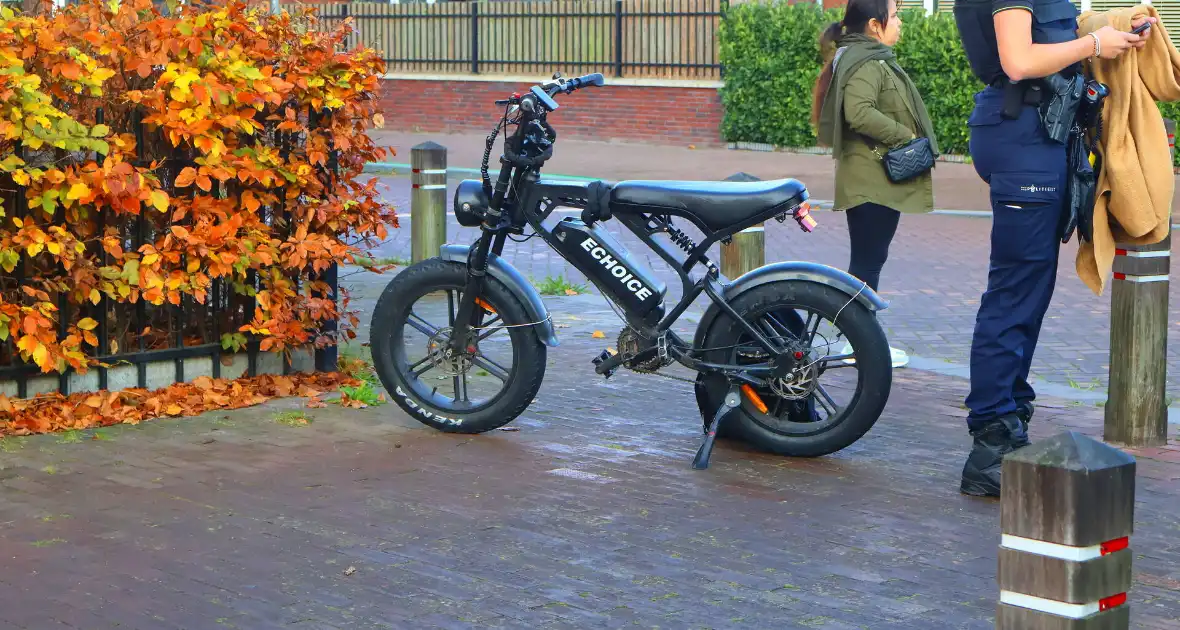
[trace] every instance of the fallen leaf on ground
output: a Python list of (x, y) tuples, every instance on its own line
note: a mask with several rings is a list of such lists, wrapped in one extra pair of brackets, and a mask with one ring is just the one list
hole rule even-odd
[(357, 570), (354, 566), (349, 566), (343, 573), (344, 575), (349, 576), (353, 575)]
[(564, 293), (568, 296), (573, 296), (578, 295), (578, 291), (571, 289), (567, 288)]
[(606, 337), (606, 335), (601, 331), (596, 330), (592, 333), (592, 337), (597, 339), (601, 339)]
[(286, 375), (262, 375), (234, 380), (200, 377), (189, 383), (178, 383), (153, 391), (137, 388), (116, 391), (83, 392), (65, 396), (56, 392), (25, 399), (0, 398), (0, 437), (7, 435), (19, 436), (124, 424), (135, 424), (162, 416), (189, 417), (219, 409), (235, 409), (257, 405), (270, 399), (304, 391), (317, 393), (308, 402), (308, 407), (325, 406), (318, 396), (321, 392), (334, 390), (344, 385), (356, 386), (361, 382), (339, 373), (300, 374)]
[(346, 393), (342, 392), (338, 403), (344, 408), (365, 409), (368, 405), (362, 401), (351, 398)]

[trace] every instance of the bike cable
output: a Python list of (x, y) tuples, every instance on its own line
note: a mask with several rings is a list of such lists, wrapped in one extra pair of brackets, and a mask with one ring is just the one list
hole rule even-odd
[(480, 172), (484, 189), (489, 198), (492, 196), (492, 189), (489, 170), (489, 161), (494, 147), (495, 141), (503, 127), (508, 123), (508, 114), (509, 106), (505, 106), (505, 109), (501, 119), (494, 128), (492, 132), (486, 137), (485, 150), (482, 159)]

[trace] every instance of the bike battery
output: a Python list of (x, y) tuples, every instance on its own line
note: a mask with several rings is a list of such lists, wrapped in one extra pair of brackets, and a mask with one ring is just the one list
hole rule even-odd
[(559, 254), (582, 272), (602, 291), (632, 316), (645, 317), (662, 304), (667, 288), (665, 284), (654, 277), (651, 271), (641, 267), (612, 235), (596, 226), (588, 226), (579, 219), (567, 217), (557, 223), (553, 229), (555, 248)]

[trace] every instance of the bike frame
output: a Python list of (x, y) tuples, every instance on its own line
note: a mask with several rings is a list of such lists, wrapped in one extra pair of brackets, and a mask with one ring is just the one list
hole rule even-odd
[[(486, 162), (500, 126), (488, 137), (483, 169), (483, 192), (472, 196), (471, 204), (481, 206), (479, 218), (480, 236), (467, 251), (467, 278), (452, 331), (451, 348), (453, 353), (471, 352), (471, 331), (479, 327), (485, 311), (476, 307), (484, 288), (492, 254), (499, 257), (510, 234), (523, 235), (527, 226), (600, 288), (604, 296), (621, 308), (627, 325), (655, 345), (633, 355), (605, 354), (596, 361), (596, 373), (607, 375), (626, 361), (642, 361), (665, 355), (698, 373), (722, 373), (732, 382), (764, 387), (768, 380), (783, 378), (807, 361), (806, 348), (798, 346), (794, 333), (784, 329), (770, 337), (738, 314), (729, 303), (735, 295), (764, 282), (799, 280), (833, 284), (873, 311), (887, 305), (855, 278), (815, 263), (784, 263), (768, 265), (727, 283), (706, 253), (716, 242), (728, 242), (736, 233), (772, 218), (783, 223), (789, 215), (804, 225), (807, 206), (806, 188), (787, 201), (721, 229), (713, 229), (692, 213), (664, 206), (623, 203), (601, 196), (606, 184), (543, 179), (540, 170), (551, 155), (557, 134), (544, 118), (558, 106), (551, 97), (589, 85), (602, 85), (602, 74), (564, 81), (556, 79), (496, 103), (516, 107), (516, 131), (505, 136), (498, 177), (492, 187)], [(587, 268), (564, 252), (554, 231), (543, 224), (558, 207), (582, 209), (582, 228), (616, 219), (676, 272), (682, 286), (681, 298), (667, 313), (661, 307), (644, 314), (615, 299), (599, 279), (602, 269)], [(721, 314), (730, 317), (769, 357), (768, 362), (749, 366), (704, 361), (695, 355), (705, 351), (700, 346), (703, 330)], [(707, 310), (694, 342), (684, 341), (670, 329), (702, 292), (715, 306)], [(700, 230), (704, 240), (699, 243), (673, 226), (673, 217), (684, 219)], [(638, 265), (619, 254), (623, 269), (633, 272)], [(680, 252), (654, 237), (665, 233)], [(458, 216), (460, 202), (461, 185), (454, 202)], [(510, 121), (507, 109), (501, 126)]]
[[(475, 308), (487, 278), (490, 255), (501, 256), (508, 234), (523, 234), (527, 225), (553, 249), (564, 256), (553, 231), (543, 224), (557, 207), (582, 208), (582, 222), (588, 226), (615, 218), (677, 273), (683, 289), (681, 299), (665, 314), (662, 308), (643, 316), (619, 301), (614, 301), (622, 310), (628, 325), (650, 341), (668, 340), (666, 346), (647, 348), (632, 356), (615, 355), (600, 362), (595, 371), (604, 375), (626, 361), (649, 359), (666, 350), (675, 361), (700, 373), (720, 372), (732, 381), (764, 386), (768, 379), (785, 377), (805, 359), (804, 350), (773, 341), (731, 308), (718, 267), (707, 256), (708, 249), (717, 242), (726, 242), (742, 230), (774, 218), (781, 222), (806, 202), (806, 191), (798, 197), (721, 230), (710, 229), (702, 220), (692, 214), (672, 208), (608, 202), (609, 217), (591, 200), (590, 183), (542, 179), (540, 171), (549, 154), (541, 150), (539, 158), (512, 154), (510, 147), (519, 147), (530, 141), (549, 147), (557, 135), (544, 119), (556, 106), (551, 96), (566, 89), (550, 81), (523, 98), (515, 95), (511, 102), (520, 105), (521, 116), (514, 134), (506, 137), (499, 174), (493, 189), (489, 190), (485, 161), (485, 194), (490, 192), (479, 238), (472, 244), (466, 261), (468, 273), (452, 332), (451, 348), (455, 353), (467, 351), (472, 329), (480, 326), (484, 310)], [(765, 365), (724, 364), (707, 362), (693, 356), (701, 350), (680, 338), (671, 328), (703, 291), (723, 314), (730, 316), (771, 358)], [(705, 237), (699, 244), (672, 225), (672, 216), (691, 222)], [(584, 269), (575, 260), (569, 261), (603, 290), (596, 276), (601, 270)], [(653, 238), (658, 234), (667, 234), (682, 253)], [(635, 270), (636, 264), (621, 256), (624, 266)], [(542, 132), (549, 138), (534, 138)], [(489, 152), (494, 135), (489, 138)]]

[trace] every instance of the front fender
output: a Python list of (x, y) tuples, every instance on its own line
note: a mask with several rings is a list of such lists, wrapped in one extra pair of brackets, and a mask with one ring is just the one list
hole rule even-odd
[[(488, 253), (488, 273), (507, 287), (520, 302), (531, 321), (539, 322), (533, 326), (540, 341), (551, 347), (559, 346), (553, 323), (539, 293), (519, 271), (508, 262), (493, 253)], [(471, 246), (448, 244), (440, 247), (440, 258), (450, 262), (467, 263)]]
[[(873, 312), (888, 309), (888, 304), (862, 281), (843, 271), (823, 264), (801, 261), (786, 261), (762, 266), (746, 273), (730, 282), (723, 285), (722, 294), (727, 300), (732, 300), (739, 295), (756, 287), (769, 283), (789, 280), (814, 282), (835, 288), (843, 292)], [(715, 318), (722, 312), (716, 304), (711, 303), (702, 318), (697, 330), (695, 345), (700, 347), (704, 337)]]

